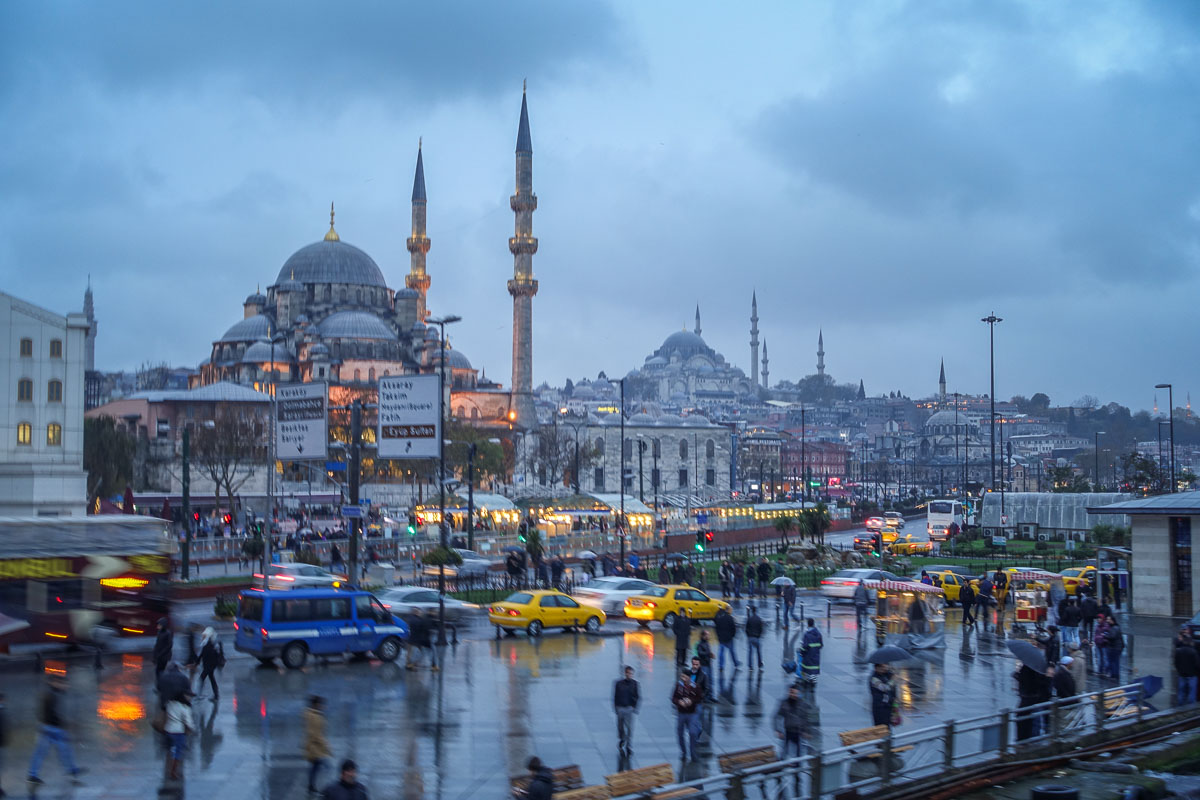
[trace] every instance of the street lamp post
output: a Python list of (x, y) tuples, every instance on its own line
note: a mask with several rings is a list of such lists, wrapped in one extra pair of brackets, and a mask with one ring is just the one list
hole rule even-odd
[(1168, 424), (1166, 421), (1158, 420), (1157, 425), (1158, 453), (1158, 480), (1159, 488), (1161, 491), (1163, 480), (1162, 481), (1163, 470), (1163, 466), (1166, 459), (1163, 452), (1162, 429), (1163, 425)]
[(990, 382), (989, 400), (990, 404), (990, 488), (995, 490), (996, 472), (996, 430), (995, 405), (994, 356), (994, 326), (1004, 320), (992, 313), (980, 320), (989, 325)]
[(639, 499), (644, 505), (644, 475), (643, 471), (644, 465), (644, 454), (647, 444), (643, 434), (637, 434), (638, 444), (639, 478)]
[(1173, 385), (1169, 383), (1156, 384), (1155, 388), (1164, 388), (1168, 389), (1169, 395), (1169, 427), (1170, 449), (1170, 466), (1171, 494), (1177, 491), (1176, 473), (1176, 459), (1175, 450), (1174, 425)]
[(1101, 435), (1106, 435), (1106, 431), (1096, 431), (1094, 434), (1094, 470), (1096, 491), (1100, 491), (1100, 482), (1099, 454), (1098, 437)]
[[(442, 647), (447, 643), (445, 629), (445, 575), (444, 554), (448, 547), (448, 533), (445, 508), (446, 481), (445, 462), (445, 433), (439, 436), (439, 544), (443, 551), (442, 562), (439, 566), (439, 611), (438, 618), (439, 628), (437, 644)], [(445, 370), (446, 348), (445, 325), (461, 321), (461, 316), (449, 315), (442, 318), (427, 318), (426, 322), (440, 326), (439, 392), (439, 425), (444, 428), (445, 416)]]
[(623, 570), (626, 564), (625, 497), (625, 478), (626, 462), (625, 439), (625, 378), (621, 378), (619, 382), (620, 386), (620, 436), (621, 440), (620, 451), (621, 455), (620, 462), (620, 518), (618, 522), (618, 533), (620, 553), (620, 562)]
[(806, 457), (806, 430), (805, 419), (806, 409), (802, 403), (801, 410), (801, 440), (802, 448), (801, 459), (802, 465), (801, 469), (802, 491), (801, 503), (803, 509), (803, 504), (807, 501), (809, 476), (808, 463)]

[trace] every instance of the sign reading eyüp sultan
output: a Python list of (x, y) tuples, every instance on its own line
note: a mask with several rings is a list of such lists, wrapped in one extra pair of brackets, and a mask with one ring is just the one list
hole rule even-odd
[(276, 394), (278, 417), (276, 427), (276, 452), (278, 460), (325, 459), (327, 455), (327, 400), (328, 392), (327, 383), (279, 384), (276, 388)]
[(408, 376), (388, 376), (380, 379), (378, 393), (378, 412), (379, 428), (377, 437), (378, 457), (390, 459), (437, 458), (439, 453), (438, 444), (441, 433), (438, 396), (439, 375), (412, 375)]

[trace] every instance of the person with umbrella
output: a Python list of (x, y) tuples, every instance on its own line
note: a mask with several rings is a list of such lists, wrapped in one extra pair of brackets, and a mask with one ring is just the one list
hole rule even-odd
[(890, 669), (886, 663), (875, 663), (874, 670), (869, 680), (869, 688), (871, 699), (872, 716), (874, 725), (886, 725), (890, 727), (899, 721), (895, 712), (897, 700), (897, 687)]
[[(1026, 641), (1007, 641), (1008, 648), (1019, 660), (1019, 668), (1012, 674), (1016, 681), (1019, 700), (1018, 708), (1024, 708), (1048, 701), (1051, 695), (1051, 679), (1047, 674), (1048, 664), (1042, 651), (1033, 643)], [(1019, 712), (1017, 716), (1017, 740), (1029, 739), (1038, 734), (1041, 720), (1028, 713), (1023, 714)]]

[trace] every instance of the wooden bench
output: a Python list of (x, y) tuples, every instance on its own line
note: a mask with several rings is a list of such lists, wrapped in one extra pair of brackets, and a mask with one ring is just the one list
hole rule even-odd
[[(889, 727), (885, 725), (879, 725), (866, 728), (838, 733), (842, 745), (846, 747), (884, 739), (889, 736)], [(892, 747), (893, 754), (911, 750), (913, 746)], [(875, 751), (863, 754), (859, 757), (866, 758), (877, 758), (883, 754)]]
[(610, 800), (612, 794), (607, 785), (593, 785), (574, 789), (563, 792), (555, 792), (555, 796), (556, 800)]
[(696, 789), (688, 787), (655, 793), (652, 790), (674, 783), (676, 779), (669, 763), (661, 764), (616, 773), (605, 777), (606, 784), (613, 797), (638, 794), (650, 796), (656, 800), (672, 800), (676, 798), (688, 797), (700, 794)]
[[(568, 765), (551, 770), (555, 795), (571, 790), (584, 788), (584, 782), (579, 765)], [(510, 786), (513, 791), (527, 791), (533, 777), (528, 773), (523, 775), (510, 778)]]
[(1139, 703), (1137, 695), (1123, 690), (1112, 690), (1104, 693), (1103, 698), (1104, 713), (1106, 718), (1116, 718), (1138, 714), (1139, 709)]
[(733, 773), (774, 762), (778, 760), (775, 747), (769, 745), (761, 747), (742, 750), (718, 756), (719, 769), (723, 773)]

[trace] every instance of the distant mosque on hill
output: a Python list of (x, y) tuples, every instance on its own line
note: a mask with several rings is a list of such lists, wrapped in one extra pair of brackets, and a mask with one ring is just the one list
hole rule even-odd
[[(265, 293), (257, 289), (243, 301), (242, 317), (213, 342), (209, 357), (200, 364), (193, 386), (230, 382), (262, 389), (274, 372), (281, 382), (328, 382), (332, 385), (368, 388), (383, 376), (435, 372), (441, 365), (442, 342), (427, 305), (432, 279), (425, 265), (431, 246), (426, 224), (427, 199), (422, 148), (419, 142), (413, 185), (411, 234), (405, 243), (411, 259), (404, 288), (392, 290), (379, 266), (366, 252), (342, 240), (335, 227), (335, 208), (330, 207), (329, 229), (321, 240), (298, 249), (284, 263)], [(451, 396), (450, 414), (479, 423), (531, 428), (538, 425), (532, 395), (532, 300), (539, 288), (533, 276), (532, 257), (537, 251), (537, 240), (532, 234), (532, 215), (538, 204), (532, 189), (532, 148), (526, 96), (523, 90), (516, 146), (516, 191), (509, 201), (515, 216), (515, 231), (508, 244), (515, 261), (513, 275), (506, 285), (514, 306), (512, 383), (508, 390), (478, 373), (464, 353), (445, 345), (446, 367)]]

